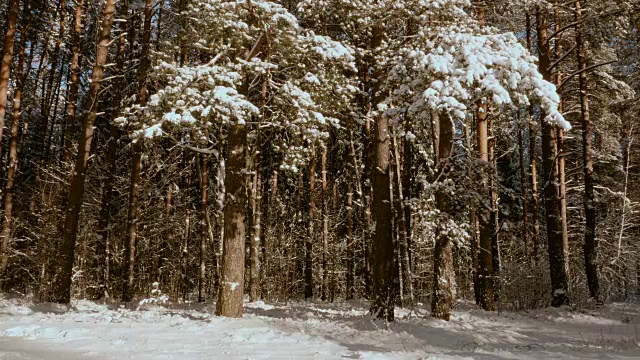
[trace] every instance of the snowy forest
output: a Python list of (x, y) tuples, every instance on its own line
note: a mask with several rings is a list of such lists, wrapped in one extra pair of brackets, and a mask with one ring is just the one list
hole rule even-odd
[(142, 299), (178, 304), (211, 303), (217, 316), (242, 317), (245, 302), (275, 304), (306, 301), (326, 304), (365, 300), (371, 317), (393, 323), (395, 310), (428, 307), (427, 316), (448, 321), (461, 301), (488, 312), (517, 312), (550, 307), (597, 309), (636, 298), (640, 290), (640, 129), (640, 0), (404, 0), (0, 0), (2, 59), (0, 71), (0, 292), (31, 299), (35, 303), (69, 304), (74, 299), (137, 304)]

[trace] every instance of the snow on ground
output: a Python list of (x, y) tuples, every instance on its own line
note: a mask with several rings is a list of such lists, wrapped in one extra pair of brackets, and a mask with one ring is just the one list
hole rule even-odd
[(427, 309), (419, 308), (412, 312), (400, 309), (395, 312), (399, 320), (390, 325), (373, 320), (367, 313), (366, 304), (357, 302), (336, 304), (296, 303), (286, 305), (270, 305), (260, 302), (247, 304), (244, 319), (227, 319), (213, 316), (211, 306), (188, 305), (144, 306), (140, 309), (128, 309), (122, 306), (76, 301), (70, 310), (49, 305), (35, 305), (20, 299), (8, 299), (0, 296), (0, 360), (145, 359), (433, 359), (640, 359), (640, 304), (614, 304), (602, 309), (574, 312), (567, 309), (546, 309), (517, 313), (485, 313), (463, 302), (449, 323), (430, 318)]

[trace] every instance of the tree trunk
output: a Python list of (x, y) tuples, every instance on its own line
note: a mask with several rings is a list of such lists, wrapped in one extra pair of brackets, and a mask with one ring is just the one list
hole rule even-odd
[(329, 235), (328, 222), (328, 217), (327, 210), (328, 212), (327, 201), (328, 196), (327, 187), (327, 144), (324, 144), (322, 148), (321, 159), (321, 180), (322, 194), (321, 192), (322, 200), (322, 274), (321, 298), (323, 302), (327, 300), (328, 281), (328, 257), (329, 248), (328, 239)]
[(396, 190), (394, 199), (396, 220), (398, 231), (398, 237), (397, 241), (399, 250), (399, 264), (400, 270), (399, 278), (401, 281), (401, 307), (408, 308), (413, 305), (413, 294), (412, 277), (409, 258), (409, 246), (407, 224), (405, 216), (404, 197), (405, 194), (403, 186), (401, 159), (398, 148), (397, 139), (394, 135), (393, 140), (393, 145), (394, 157), (396, 161), (395, 166), (397, 183), (395, 187)]
[[(8, 265), (11, 233), (13, 222), (13, 189), (15, 177), (18, 165), (18, 154), (17, 150), (18, 138), (22, 99), (25, 79), (24, 70), (27, 34), (25, 25), (23, 24), (20, 31), (20, 51), (17, 66), (15, 72), (16, 82), (16, 86), (13, 98), (12, 118), (10, 132), (9, 156), (8, 160), (7, 177), (4, 198), (4, 221), (0, 238), (0, 276), (3, 275)], [(28, 0), (24, 4), (26, 14), (29, 10), (29, 5)]]
[[(446, 222), (444, 222), (437, 227), (436, 239), (434, 251), (434, 275), (431, 311), (432, 317), (449, 321), (451, 312), (455, 306), (455, 274), (453, 264), (452, 241), (446, 228)], [(439, 156), (437, 159), (439, 175), (446, 174), (448, 162), (452, 154), (453, 146), (453, 137), (455, 132), (454, 124), (450, 115), (445, 113), (438, 116), (439, 126), (440, 131), (439, 136), (438, 152)], [(443, 216), (450, 218), (453, 214), (454, 209), (449, 195), (443, 190), (436, 191), (436, 206)], [(493, 300), (493, 297), (487, 300)]]
[[(109, 137), (107, 141), (107, 176), (104, 183), (97, 233), (98, 237), (95, 249), (95, 268), (98, 273), (98, 287), (94, 296), (95, 300), (103, 298), (109, 290), (110, 277), (109, 264), (111, 260), (110, 237), (110, 231), (111, 219), (114, 208), (113, 202), (117, 195), (114, 186), (117, 168), (117, 153), (120, 136), (120, 128), (112, 122), (120, 115), (122, 98), (125, 82), (123, 78), (119, 78), (115, 83), (114, 102), (114, 108), (109, 126)], [(75, 103), (77, 98), (78, 84), (79, 55), (74, 51), (80, 51), (79, 44), (74, 43), (79, 40), (81, 30), (77, 27), (82, 26), (81, 19), (82, 13), (81, 2), (76, 11), (76, 26), (73, 37), (74, 44), (73, 48), (74, 53), (72, 57), (71, 82), (68, 98), (68, 114), (66, 130), (71, 131), (73, 122), (75, 122)], [(123, 21), (119, 23), (120, 35), (116, 57), (116, 73), (124, 78), (124, 60), (126, 48), (126, 39), (124, 35), (127, 30), (127, 22)], [(120, 11), (120, 17), (128, 18), (128, 0), (121, 2)], [(70, 135), (65, 136), (64, 155), (65, 160), (71, 153), (71, 141), (66, 137)], [(69, 116), (74, 119), (69, 121)]]
[(217, 316), (234, 317), (241, 317), (243, 312), (244, 271), (245, 267), (245, 186), (244, 176), (246, 162), (245, 157), (246, 130), (244, 125), (236, 124), (230, 124), (227, 138), (229, 151), (226, 173), (225, 184), (226, 191), (224, 213), (224, 237), (221, 281), (216, 311)]
[[(557, 154), (557, 145), (556, 132), (554, 126), (545, 120), (544, 112), (541, 116), (544, 180), (544, 201), (546, 213), (547, 233), (551, 283), (552, 287), (552, 305), (557, 307), (569, 303), (568, 290), (568, 256), (566, 252), (567, 246), (562, 224), (562, 202), (560, 198), (560, 186), (558, 181), (557, 164), (556, 158)], [(539, 10), (536, 15), (538, 36), (539, 62), (539, 69), (546, 81), (552, 81), (549, 71), (550, 59), (550, 53), (548, 39), (548, 26), (544, 15)]]
[[(493, 283), (493, 277), (494, 273), (493, 264), (493, 235), (494, 231), (493, 216), (493, 193), (490, 188), (492, 180), (488, 178), (488, 174), (482, 174), (483, 180), (483, 184), (490, 198), (490, 209), (483, 211), (479, 216), (480, 233), (478, 251), (478, 278), (477, 297), (479, 301), (479, 305), (486, 311), (495, 311)], [(479, 105), (476, 118), (477, 124), (477, 144), (480, 161), (484, 164), (485, 168), (489, 167), (489, 159), (488, 118), (487, 109), (489, 108), (485, 105)]]
[(524, 122), (520, 122), (521, 128), (518, 128), (518, 139), (519, 153), (521, 185), (521, 190), (523, 202), (523, 211), (522, 215), (523, 225), (523, 243), (525, 251), (525, 255), (527, 255), (529, 247), (529, 241), (528, 236), (529, 232), (528, 211), (528, 200), (527, 177), (525, 157), (525, 152), (523, 134), (525, 130)]
[[(59, 0), (59, 13), (60, 17), (59, 22), (59, 33), (54, 48), (51, 60), (51, 68), (46, 89), (47, 91), (42, 100), (43, 104), (42, 122), (40, 130), (37, 135), (37, 144), (36, 142), (38, 162), (39, 163), (45, 159), (47, 150), (46, 145), (48, 137), (49, 120), (52, 104), (52, 96), (56, 93), (53, 91), (56, 72), (60, 58), (62, 42), (64, 37), (65, 17), (65, 0)], [(61, 67), (60, 72), (60, 76), (63, 71)]]
[(260, 173), (260, 154), (256, 153), (254, 159), (254, 171), (253, 178), (251, 182), (252, 186), (251, 191), (251, 206), (253, 218), (250, 240), (250, 254), (249, 291), (250, 301), (256, 301), (260, 299), (260, 270), (261, 236), (261, 211), (260, 192), (262, 188)]
[[(128, 227), (128, 236), (125, 245), (125, 283), (123, 287), (123, 293), (122, 300), (126, 302), (131, 301), (133, 296), (133, 289), (135, 277), (135, 265), (137, 234), (139, 185), (141, 180), (141, 168), (142, 154), (144, 146), (143, 139), (139, 139), (132, 144), (132, 152), (129, 200)], [(145, 0), (142, 47), (140, 63), (138, 71), (138, 104), (142, 106), (146, 104), (148, 94), (146, 82), (150, 64), (149, 54), (150, 48), (152, 9), (152, 0)]]
[[(537, 172), (537, 160), (536, 137), (537, 129), (533, 120), (533, 107), (532, 105), (528, 107), (527, 116), (529, 135), (528, 139), (530, 160), (531, 179), (532, 209), (532, 213), (533, 231), (531, 249), (534, 262), (538, 256), (538, 249), (540, 241), (540, 235), (539, 212), (540, 214)], [(527, 11), (526, 18), (526, 39), (527, 49), (532, 52), (531, 18), (530, 15)]]
[(198, 302), (205, 302), (206, 263), (206, 257), (207, 241), (209, 237), (210, 228), (208, 216), (208, 160), (207, 156), (200, 154), (200, 160), (196, 160), (198, 165), (199, 172), (201, 201), (200, 204), (200, 222), (201, 230), (199, 246), (199, 263), (198, 286)]
[(63, 233), (63, 239), (60, 250), (52, 300), (58, 303), (69, 303), (71, 297), (72, 273), (79, 218), (84, 192), (87, 167), (93, 138), (94, 124), (97, 115), (101, 83), (108, 54), (108, 48), (115, 11), (115, 0), (106, 0), (94, 67), (92, 73), (91, 84), (87, 98), (89, 110), (83, 124), (83, 133), (80, 138), (78, 154), (76, 160), (73, 177), (69, 189), (70, 199), (65, 214), (65, 219)]
[(314, 225), (316, 208), (315, 201), (316, 163), (316, 156), (315, 145), (312, 150), (309, 171), (309, 204), (308, 235), (306, 240), (304, 273), (305, 275), (305, 299), (309, 299), (313, 297), (313, 254), (312, 252), (315, 233), (314, 232)]
[(7, 104), (7, 100), (8, 86), (14, 51), (14, 42), (17, 26), (17, 21), (19, 9), (19, 0), (10, 0), (8, 4), (7, 25), (7, 29), (4, 40), (4, 45), (2, 53), (2, 61), (0, 65), (0, 154), (2, 151), (2, 137), (5, 124), (5, 119)]
[(70, 73), (70, 81), (68, 85), (67, 111), (64, 140), (63, 160), (65, 164), (70, 163), (73, 155), (72, 143), (73, 139), (73, 130), (76, 122), (77, 102), (80, 77), (81, 38), (84, 36), (84, 29), (82, 17), (83, 13), (83, 0), (76, 0), (75, 19), (74, 31), (72, 37), (72, 55)]
[(578, 0), (575, 3), (575, 11), (576, 20), (578, 24), (576, 30), (576, 38), (578, 70), (582, 71), (579, 75), (580, 98), (582, 131), (583, 167), (584, 173), (584, 202), (585, 220), (584, 251), (585, 268), (590, 296), (601, 303), (597, 263), (596, 217), (596, 206), (594, 192), (593, 159), (592, 139), (593, 135), (593, 128), (590, 119), (590, 103), (586, 67), (587, 69), (587, 49), (583, 37), (583, 23), (581, 2)]
[(136, 244), (137, 240), (138, 203), (141, 168), (141, 159), (143, 147), (142, 139), (132, 144), (132, 156), (130, 174), (129, 205), (127, 223), (127, 238), (125, 242), (124, 275), (124, 280), (122, 298), (122, 302), (127, 302), (132, 301), (134, 295), (135, 271)]

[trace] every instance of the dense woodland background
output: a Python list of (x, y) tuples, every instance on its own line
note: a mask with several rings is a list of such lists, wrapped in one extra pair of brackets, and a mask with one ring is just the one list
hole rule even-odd
[[(640, 130), (640, 2), (629, 0), (551, 1), (377, 0), (231, 1), (209, 0), (1, 0), (0, 39), (4, 45), (0, 78), (0, 178), (3, 209), (0, 257), (0, 281), (3, 291), (20, 293), (42, 301), (68, 303), (71, 297), (129, 301), (150, 296), (154, 281), (173, 302), (217, 300), (219, 315), (241, 316), (243, 295), (264, 301), (370, 299), (375, 316), (393, 320), (393, 306), (431, 303), (433, 315), (447, 320), (457, 298), (475, 300), (484, 310), (536, 308), (551, 305), (588, 306), (628, 299), (640, 290), (639, 157), (637, 135)], [(538, 90), (543, 79), (557, 86), (557, 100)], [(435, 79), (446, 87), (457, 82), (466, 90), (448, 93), (435, 85)], [(475, 72), (477, 76), (464, 83), (455, 69)], [(495, 84), (502, 84), (513, 101), (507, 101)], [(548, 122), (556, 107), (565, 117)]]

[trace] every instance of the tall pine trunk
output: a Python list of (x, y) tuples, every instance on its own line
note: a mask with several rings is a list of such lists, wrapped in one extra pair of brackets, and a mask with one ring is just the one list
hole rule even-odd
[[(139, 187), (141, 179), (141, 168), (142, 154), (144, 146), (143, 139), (139, 139), (132, 144), (132, 152), (129, 200), (128, 225), (128, 235), (125, 244), (125, 271), (122, 301), (131, 301), (133, 296), (137, 235), (137, 228), (139, 208)], [(142, 47), (140, 63), (138, 71), (138, 105), (145, 106), (148, 97), (147, 84), (147, 75), (150, 68), (150, 61), (149, 57), (151, 33), (152, 7), (152, 0), (145, 0)]]
[(221, 280), (216, 307), (217, 316), (234, 317), (241, 317), (243, 312), (244, 273), (245, 267), (245, 204), (246, 200), (245, 185), (245, 145), (247, 139), (245, 125), (241, 124), (230, 124), (227, 139), (229, 152), (226, 168), (225, 186), (226, 190), (224, 212), (224, 236)]
[[(491, 185), (492, 181), (489, 174), (483, 173), (482, 176), (483, 186), (490, 199), (489, 209), (480, 212), (478, 217), (479, 221), (478, 267), (477, 272), (478, 276), (477, 297), (479, 301), (479, 305), (486, 311), (494, 311), (495, 309), (493, 282), (494, 271), (493, 250), (494, 221), (493, 212), (493, 193), (491, 189)], [(485, 169), (490, 167), (488, 123), (488, 106), (480, 104), (476, 116), (476, 131), (479, 159), (483, 164)]]
[[(561, 306), (569, 303), (568, 290), (568, 259), (566, 239), (562, 222), (562, 201), (560, 197), (560, 188), (557, 163), (557, 135), (555, 127), (545, 120), (544, 112), (541, 116), (542, 138), (542, 147), (544, 178), (543, 186), (544, 190), (544, 202), (546, 213), (547, 233), (551, 283), (552, 287), (552, 306)], [(539, 69), (545, 80), (552, 82), (551, 75), (549, 71), (550, 61), (550, 51), (548, 39), (548, 27), (545, 15), (539, 9), (536, 15), (538, 36), (539, 62)]]
[(115, 0), (106, 0), (101, 27), (95, 62), (92, 72), (91, 83), (86, 103), (89, 109), (83, 124), (83, 130), (79, 143), (79, 149), (76, 159), (73, 176), (68, 193), (70, 197), (68, 204), (65, 210), (65, 217), (62, 242), (60, 249), (53, 290), (52, 301), (59, 303), (69, 303), (71, 298), (72, 272), (74, 261), (75, 249), (79, 219), (85, 187), (86, 172), (93, 138), (95, 120), (97, 116), (101, 83), (108, 54), (108, 46), (115, 14)]
[[(23, 92), (25, 79), (24, 70), (26, 47), (26, 37), (27, 39), (26, 25), (22, 23), (20, 33), (20, 51), (17, 66), (15, 71), (16, 83), (16, 88), (13, 97), (13, 103), (10, 133), (9, 153), (6, 184), (4, 198), (4, 221), (0, 237), (0, 276), (3, 275), (8, 265), (12, 225), (13, 225), (13, 189), (18, 163), (18, 137)], [(28, 0), (26, 0), (24, 6), (26, 14), (29, 10)], [(34, 51), (32, 46), (31, 51)]]
[[(434, 276), (431, 309), (432, 317), (449, 321), (451, 312), (455, 305), (455, 274), (453, 262), (453, 257), (452, 240), (446, 228), (446, 223), (440, 224), (437, 229), (435, 246), (434, 251)], [(438, 116), (439, 125), (438, 156), (437, 160), (438, 166), (438, 172), (441, 176), (448, 171), (448, 163), (453, 151), (454, 124), (449, 114), (443, 113)], [(448, 217), (452, 216), (454, 211), (452, 201), (449, 194), (442, 190), (436, 191), (436, 206), (443, 216)], [(486, 300), (492, 300), (492, 297)]]
[[(372, 241), (372, 286), (371, 312), (376, 318), (394, 321), (395, 281), (397, 272), (395, 267), (390, 185), (390, 167), (389, 163), (390, 153), (389, 119), (383, 115), (377, 115), (374, 119), (374, 130), (372, 138), (373, 142), (374, 157), (371, 172), (373, 199), (373, 222), (376, 226)], [(378, 70), (374, 70), (373, 99), (372, 107), (375, 108), (381, 99), (381, 76)], [(373, 29), (372, 49), (376, 49), (381, 45), (383, 37), (383, 30), (380, 26)]]
[(2, 61), (0, 65), (0, 154), (2, 149), (2, 137), (5, 124), (5, 118), (7, 106), (7, 97), (9, 80), (14, 52), (14, 43), (17, 26), (17, 21), (19, 9), (19, 0), (12, 0), (8, 3), (7, 26), (7, 30), (5, 34), (4, 43), (2, 54)]
[(67, 110), (64, 137), (64, 141), (63, 160), (65, 164), (70, 163), (73, 156), (72, 144), (75, 124), (76, 122), (77, 104), (80, 76), (81, 40), (84, 33), (84, 29), (82, 17), (83, 13), (83, 0), (76, 0), (76, 5), (74, 21), (74, 29), (72, 37), (72, 54), (69, 80), (67, 98)]
[(582, 140), (583, 163), (584, 179), (584, 201), (585, 221), (584, 244), (584, 257), (587, 280), (590, 296), (598, 301), (601, 301), (597, 265), (596, 217), (596, 206), (594, 193), (593, 156), (592, 142), (593, 128), (590, 118), (590, 103), (586, 67), (587, 69), (587, 50), (583, 35), (584, 30), (583, 25), (583, 18), (581, 2), (578, 0), (575, 3), (575, 15), (577, 24), (576, 33), (576, 38), (578, 69), (581, 73), (579, 75), (580, 102), (581, 108)]

